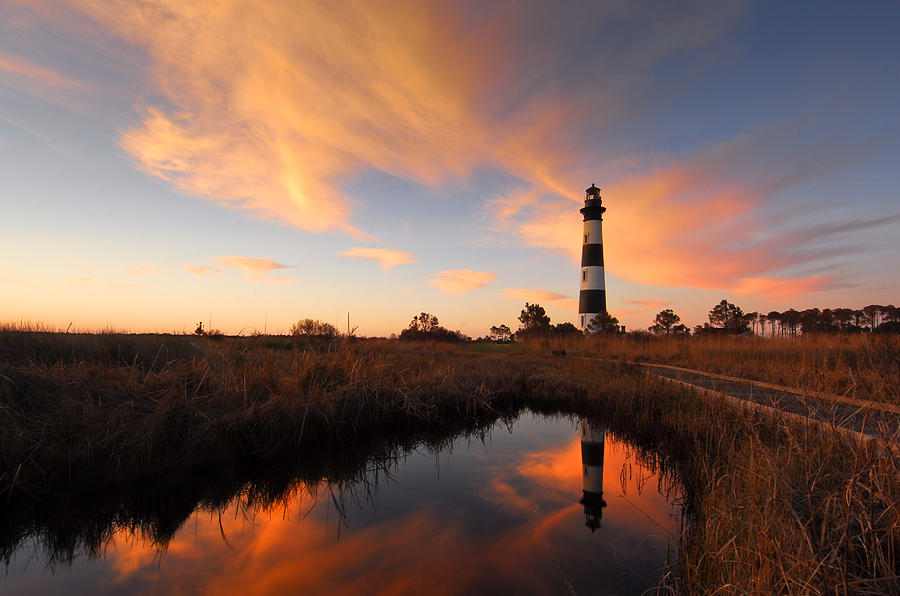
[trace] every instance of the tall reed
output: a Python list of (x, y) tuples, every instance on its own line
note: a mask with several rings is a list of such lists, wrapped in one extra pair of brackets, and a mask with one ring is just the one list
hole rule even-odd
[(89, 495), (198, 472), (215, 477), (317, 452), (346, 450), (382, 436), (447, 427), (515, 413), (524, 408), (599, 416), (616, 432), (675, 470), (684, 488), (689, 519), (682, 542), (680, 563), (668, 584), (685, 593), (883, 593), (900, 591), (900, 471), (894, 455), (855, 448), (792, 422), (742, 414), (655, 380), (632, 367), (571, 357), (575, 353), (596, 358), (659, 360), (736, 375), (731, 366), (749, 354), (748, 374), (781, 357), (806, 362), (811, 374), (838, 378), (851, 358), (874, 380), (867, 389), (873, 399), (889, 400), (892, 368), (877, 361), (879, 345), (861, 339), (825, 355), (827, 341), (771, 343), (718, 338), (691, 345), (672, 340), (644, 344), (625, 339), (530, 344), (507, 354), (482, 354), (457, 346), (379, 341), (269, 347), (252, 338), (212, 341), (200, 338), (31, 335), (0, 335), (0, 493), (16, 512), (26, 503), (53, 503), (55, 493)]
[(549, 338), (528, 343), (525, 348), (536, 353), (562, 352), (619, 360), (674, 365), (783, 385), (795, 388), (887, 402), (900, 405), (900, 336), (889, 335), (853, 334), (842, 335), (816, 334), (795, 337), (769, 338), (734, 336), (656, 336), (628, 334), (585, 338), (581, 336)]

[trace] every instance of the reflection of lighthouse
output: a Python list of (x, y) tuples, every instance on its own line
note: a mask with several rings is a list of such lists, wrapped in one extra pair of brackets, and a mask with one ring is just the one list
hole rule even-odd
[(600, 526), (603, 509), (607, 505), (602, 496), (605, 431), (591, 426), (586, 420), (582, 420), (580, 424), (583, 477), (583, 496), (579, 503), (584, 505), (586, 524), (594, 533)]

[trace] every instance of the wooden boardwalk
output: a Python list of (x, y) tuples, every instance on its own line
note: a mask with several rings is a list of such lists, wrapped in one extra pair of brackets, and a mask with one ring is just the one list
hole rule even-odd
[(797, 389), (756, 381), (668, 365), (638, 362), (627, 362), (667, 381), (687, 386), (702, 394), (718, 398), (733, 406), (790, 418), (800, 423), (815, 426), (821, 431), (838, 435), (849, 442), (874, 442), (886, 445), (893, 452), (900, 453), (900, 407), (889, 404)]

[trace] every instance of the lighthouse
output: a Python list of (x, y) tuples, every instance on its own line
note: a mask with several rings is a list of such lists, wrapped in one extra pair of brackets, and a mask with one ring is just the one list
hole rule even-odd
[(602, 244), (602, 214), (607, 210), (602, 205), (600, 189), (593, 184), (586, 191), (584, 206), (580, 211), (583, 216), (583, 240), (579, 302), (579, 322), (582, 331), (598, 313), (606, 312), (606, 297), (604, 268)]
[(590, 528), (593, 534), (599, 527), (603, 512), (603, 508), (607, 505), (603, 498), (603, 492), (602, 488), (604, 455), (605, 432), (602, 428), (592, 427), (588, 421), (581, 419), (580, 426), (583, 478), (583, 496), (580, 502), (584, 507), (586, 521), (585, 525)]

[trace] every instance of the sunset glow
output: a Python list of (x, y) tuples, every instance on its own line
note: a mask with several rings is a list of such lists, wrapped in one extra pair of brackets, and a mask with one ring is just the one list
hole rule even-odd
[[(603, 556), (606, 549), (615, 550), (619, 564), (633, 569), (642, 552), (665, 545), (674, 526), (674, 502), (654, 490), (668, 481), (643, 466), (636, 451), (615, 439), (608, 440), (603, 470), (604, 493), (609, 503), (606, 514), (607, 544), (584, 527), (584, 506), (578, 502), (582, 494), (582, 457), (580, 440), (566, 424), (560, 437), (525, 422), (527, 440), (545, 444), (541, 448), (511, 453), (509, 432), (489, 440), (490, 454), (477, 457), (459, 441), (455, 453), (440, 454), (441, 467), (453, 474), (464, 468), (478, 480), (465, 479), (462, 489), (442, 488), (458, 498), (472, 498), (499, 523), (495, 534), (484, 536), (485, 519), (471, 525), (459, 509), (445, 502), (429, 503), (423, 499), (435, 489), (428, 482), (438, 482), (439, 468), (402, 464), (396, 482), (383, 478), (370, 503), (351, 489), (345, 492), (325, 482), (298, 485), (273, 503), (249, 504), (240, 496), (218, 510), (195, 510), (166, 545), (154, 544), (144, 533), (122, 529), (112, 534), (106, 560), (95, 563), (88, 571), (104, 589), (142, 594), (178, 590), (211, 594), (278, 594), (298, 590), (350, 594), (373, 592), (395, 594), (419, 593), (450, 594), (484, 591), (501, 577), (504, 586), (512, 585), (553, 594), (561, 584), (559, 573), (569, 573), (576, 584), (586, 578), (576, 577), (578, 557)], [(401, 508), (380, 508), (376, 503), (407, 497), (416, 484), (416, 495)], [(351, 516), (342, 522), (334, 503), (340, 502)], [(13, 588), (28, 586), (30, 578), (14, 578)], [(601, 543), (599, 552), (585, 552), (592, 539)]]
[(900, 153), (897, 5), (884, 3), (863, 11), (845, 4), (769, 4), (499, 3), (373, 0), (320, 3), (230, 0), (128, 2), (124, 0), (13, 0), (0, 7), (0, 242), (7, 257), (0, 266), (0, 319), (90, 329), (111, 327), (136, 331), (191, 331), (201, 318), (229, 334), (254, 329), (282, 332), (306, 316), (345, 327), (348, 313), (361, 336), (398, 333), (418, 311), (433, 312), (449, 328), (480, 337), (494, 324), (512, 326), (525, 301), (541, 303), (555, 322), (576, 320), (584, 190), (593, 180), (603, 189), (606, 286), (609, 310), (630, 328), (646, 328), (659, 308), (674, 308), (690, 326), (703, 322), (710, 307), (726, 297), (747, 311), (896, 302), (900, 281), (884, 264), (899, 261)]

